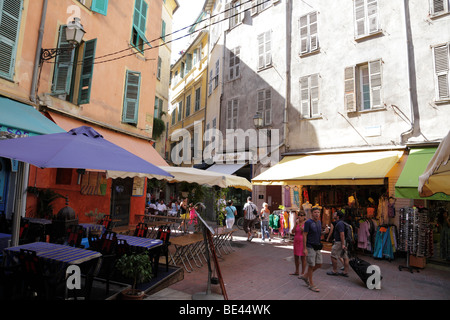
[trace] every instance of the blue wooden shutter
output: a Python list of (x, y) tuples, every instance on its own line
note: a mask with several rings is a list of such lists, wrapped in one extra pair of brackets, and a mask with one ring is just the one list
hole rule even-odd
[[(69, 94), (70, 92), (71, 81), (73, 69), (73, 64), (74, 60), (75, 50), (68, 51), (61, 52), (56, 58), (54, 76), (53, 80), (52, 93), (57, 94)], [(67, 42), (66, 37), (66, 26), (60, 26), (58, 48), (72, 48), (72, 45)]]
[(90, 96), (92, 81), (93, 72), (96, 47), (96, 39), (85, 42), (84, 50), (83, 61), (80, 82), (78, 104), (87, 104), (90, 100)]
[(0, 0), (0, 76), (12, 80), (14, 75), (15, 58), (21, 17), (22, 5), (22, 0)]
[(138, 116), (139, 99), (140, 85), (140, 72), (127, 71), (126, 80), (125, 92), (123, 114), (122, 121), (128, 123), (137, 124)]
[(91, 10), (93, 11), (101, 14), (106, 16), (107, 14), (108, 4), (108, 0), (94, 0), (92, 1)]

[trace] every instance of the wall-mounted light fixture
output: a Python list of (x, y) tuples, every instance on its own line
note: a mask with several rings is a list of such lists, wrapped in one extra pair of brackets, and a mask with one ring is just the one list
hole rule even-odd
[(75, 17), (66, 27), (66, 39), (71, 45), (71, 47), (61, 48), (41, 49), (41, 55), (40, 62), (47, 61), (52, 59), (61, 54), (66, 52), (71, 51), (78, 46), (79, 46), (84, 36), (85, 32), (79, 18)]

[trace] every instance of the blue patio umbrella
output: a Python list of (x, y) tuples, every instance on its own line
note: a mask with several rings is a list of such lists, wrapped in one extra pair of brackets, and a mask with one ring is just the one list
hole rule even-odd
[[(5, 140), (0, 141), (0, 157), (9, 158), (34, 165), (40, 168), (62, 168), (127, 171), (160, 175), (164, 177), (173, 177), (172, 175), (147, 161), (108, 141), (91, 127), (85, 126), (72, 129), (68, 132), (50, 134)], [(12, 237), (12, 244), (17, 246), (18, 240), (18, 224), (17, 220), (19, 216), (16, 212), (14, 219)]]
[(82, 126), (73, 129), (68, 132), (58, 133), (29, 137), (5, 140), (0, 141), (0, 157), (9, 158), (28, 163), (41, 168), (65, 168), (128, 171), (159, 175), (167, 177), (172, 177), (172, 175), (147, 161), (108, 141), (100, 134), (92, 128), (87, 126)]

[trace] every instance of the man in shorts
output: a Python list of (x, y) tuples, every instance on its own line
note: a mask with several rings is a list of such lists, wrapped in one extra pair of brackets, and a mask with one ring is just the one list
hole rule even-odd
[[(326, 273), (329, 275), (335, 276), (338, 275), (348, 277), (349, 261), (345, 239), (345, 225), (343, 221), (344, 213), (340, 211), (336, 215), (337, 221), (336, 225), (334, 229), (334, 243), (332, 247), (331, 253), (331, 257), (333, 270)], [(342, 258), (344, 262), (344, 268), (343, 272), (339, 273), (337, 271), (337, 260)]]
[(305, 281), (309, 289), (315, 292), (321, 291), (314, 285), (313, 280), (313, 272), (321, 267), (323, 261), (321, 251), (321, 246), (322, 246), (320, 241), (322, 233), (322, 227), (320, 219), (320, 207), (312, 207), (312, 218), (306, 221), (304, 225), (303, 239), (304, 243), (304, 248), (308, 267), (305, 276), (300, 276), (299, 278)]

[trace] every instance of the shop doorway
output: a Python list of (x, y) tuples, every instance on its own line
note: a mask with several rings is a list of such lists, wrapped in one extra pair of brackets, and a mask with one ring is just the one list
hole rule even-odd
[(126, 226), (129, 224), (130, 206), (131, 198), (132, 194), (133, 180), (132, 178), (126, 178), (124, 179), (118, 178), (112, 180), (111, 205), (111, 218), (119, 221), (115, 222), (115, 226)]
[(266, 186), (266, 202), (268, 203), (270, 212), (274, 212), (275, 210), (279, 210), (279, 205), (282, 205), (282, 191), (281, 186)]

